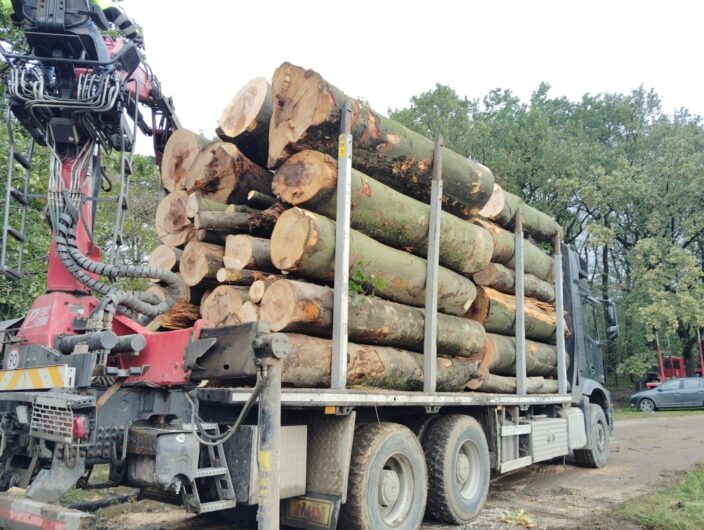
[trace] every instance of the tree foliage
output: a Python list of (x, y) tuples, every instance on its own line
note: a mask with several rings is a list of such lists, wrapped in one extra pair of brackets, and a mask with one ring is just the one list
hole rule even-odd
[(698, 301), (704, 299), (704, 130), (701, 119), (682, 109), (670, 115), (663, 112), (656, 92), (639, 87), (626, 94), (585, 94), (578, 102), (550, 95), (550, 85), (542, 83), (526, 102), (508, 90), (496, 89), (479, 99), (462, 98), (449, 86), (436, 85), (434, 89), (413, 97), (409, 107), (390, 111), (391, 117), (431, 138), (442, 133), (447, 146), (490, 167), (501, 185), (557, 219), (565, 229), (565, 241), (574, 245), (588, 263), (596, 295), (617, 299), (623, 336), (609, 349), (606, 360), (609, 372), (639, 375), (654, 365), (655, 355), (652, 342), (656, 333), (671, 346), (665, 353), (685, 354), (691, 371), (696, 355), (696, 329), (704, 325), (704, 309)]

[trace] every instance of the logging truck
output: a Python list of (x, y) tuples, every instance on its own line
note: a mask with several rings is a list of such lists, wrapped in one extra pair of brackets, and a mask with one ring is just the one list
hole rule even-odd
[[(208, 142), (181, 128), (168, 99), (132, 44), (75, 31), (98, 16), (86, 0), (49, 3), (13, 2), (31, 49), (29, 56), (1, 50), (6, 60), (9, 147), (0, 270), (9, 280), (21, 279), (26, 212), (41, 195), (31, 189), (32, 145), (25, 154), (14, 145), (12, 131), (21, 127), (51, 154), (46, 209), (52, 232), (46, 293), (36, 299), (26, 316), (0, 323), (0, 527), (84, 529), (95, 525), (92, 516), (58, 504), (69, 488), (134, 487), (143, 498), (176, 504), (195, 514), (217, 512), (231, 521), (258, 521), (259, 528), (417, 530), (426, 516), (454, 524), (468, 522), (482, 509), (492, 476), (573, 453), (578, 464), (597, 468), (607, 463), (613, 419), (600, 348), (618, 334), (614, 304), (590, 296), (585, 263), (562, 241), (556, 222), (496, 185), (491, 170), (379, 115), (325, 82), (317, 73), (284, 63), (269, 82), (255, 79), (226, 111), (242, 115), (220, 121), (220, 141)], [(113, 248), (119, 248), (136, 127), (153, 136), (166, 195), (156, 210), (156, 231), (163, 246), (151, 258), (159, 266), (104, 263), (92, 238), (99, 190), (114, 187), (101, 170), (100, 153), (113, 150), (121, 157)], [(160, 285), (146, 292), (125, 290), (105, 278), (149, 278)], [(97, 483), (90, 476), (96, 465), (109, 465), (109, 480)], [(141, 116), (138, 103), (152, 109), (151, 127)], [(109, 62), (95, 48), (106, 45)]]

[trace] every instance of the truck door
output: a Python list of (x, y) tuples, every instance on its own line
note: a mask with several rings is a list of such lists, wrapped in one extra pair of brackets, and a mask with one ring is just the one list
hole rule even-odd
[(704, 386), (702, 385), (703, 381), (699, 378), (686, 378), (682, 380), (682, 387), (681, 391), (682, 395), (682, 402), (683, 406), (693, 407), (704, 406)]

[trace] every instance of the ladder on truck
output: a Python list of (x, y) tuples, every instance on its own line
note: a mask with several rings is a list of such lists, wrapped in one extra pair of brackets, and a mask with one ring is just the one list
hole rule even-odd
[(18, 281), (24, 275), (22, 270), (24, 247), (26, 241), (27, 211), (30, 197), (29, 193), (30, 175), (32, 167), (31, 161), (34, 150), (34, 139), (30, 140), (26, 155), (18, 151), (14, 141), (13, 120), (9, 105), (6, 109), (6, 127), (8, 138), (8, 162), (2, 225), (0, 248), (0, 272), (11, 281)]

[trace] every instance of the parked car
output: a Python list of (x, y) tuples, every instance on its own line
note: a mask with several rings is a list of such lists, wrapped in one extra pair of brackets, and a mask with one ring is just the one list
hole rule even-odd
[(704, 378), (698, 377), (688, 377), (686, 378), (675, 378), (668, 380), (654, 388), (638, 392), (631, 397), (630, 406), (637, 408), (645, 412), (650, 412), (662, 408), (681, 408), (704, 407)]

